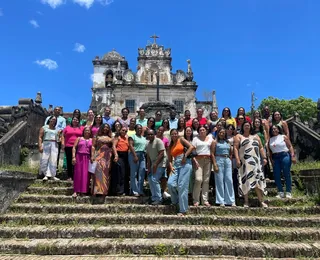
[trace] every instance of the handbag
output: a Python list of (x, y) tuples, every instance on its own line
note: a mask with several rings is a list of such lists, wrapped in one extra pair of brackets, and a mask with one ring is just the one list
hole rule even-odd
[[(192, 151), (187, 157), (189, 159), (191, 159), (197, 156), (197, 153), (195, 149), (193, 150)], [(184, 153), (186, 153), (188, 149), (187, 147), (184, 147)]]
[(88, 168), (88, 172), (92, 173), (90, 174), (95, 174), (95, 171), (97, 166), (97, 162), (95, 160), (93, 163), (89, 162)]

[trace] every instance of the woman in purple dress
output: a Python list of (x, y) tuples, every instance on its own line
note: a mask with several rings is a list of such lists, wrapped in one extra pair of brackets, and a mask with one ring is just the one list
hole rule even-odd
[(88, 167), (91, 156), (92, 143), (91, 134), (91, 128), (88, 126), (84, 128), (82, 137), (78, 137), (76, 140), (72, 150), (72, 163), (74, 166), (74, 190), (73, 197), (77, 197), (80, 194), (87, 194), (89, 190), (90, 174), (89, 176)]

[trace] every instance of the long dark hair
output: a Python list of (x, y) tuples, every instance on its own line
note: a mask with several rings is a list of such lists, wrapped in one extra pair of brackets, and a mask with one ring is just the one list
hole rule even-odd
[(78, 119), (79, 123), (78, 127), (82, 126), (80, 124), (80, 119), (78, 117), (74, 116), (73, 116), (71, 120), (70, 126), (73, 127), (74, 127), (73, 124), (73, 120), (74, 118)]
[(280, 115), (280, 121), (283, 120), (283, 117), (281, 112), (277, 111), (276, 111), (272, 113), (272, 123), (276, 122), (275, 117), (275, 113), (279, 113)]
[(191, 126), (187, 126), (185, 129), (184, 133), (184, 137), (187, 141), (188, 139), (186, 135), (186, 131), (189, 127), (191, 130), (190, 142), (191, 141), (193, 140), (193, 128)]
[(170, 130), (170, 126), (169, 121), (168, 119), (163, 119), (161, 127), (162, 125), (165, 129), (165, 131), (167, 131), (165, 125), (164, 127), (164, 122), (167, 122), (168, 126), (167, 127), (168, 130)]
[(256, 132), (255, 122), (257, 119), (260, 123), (259, 132), (263, 134), (264, 132), (264, 128), (263, 127), (261, 118), (255, 118), (253, 121), (252, 126), (253, 124), (253, 130), (252, 134), (255, 134)]
[[(176, 129), (171, 129), (170, 132), (170, 137), (172, 133), (172, 132), (176, 131), (178, 135), (178, 130)], [(170, 143), (169, 147), (171, 150), (171, 146), (172, 148), (174, 141), (173, 143), (172, 137)], [(179, 137), (178, 136), (178, 138), (179, 138)]]
[(153, 130), (155, 130), (155, 118), (153, 117), (149, 117), (147, 121), (147, 127), (149, 122), (152, 118), (153, 119), (153, 123), (154, 122), (152, 127), (150, 128)]
[(273, 137), (274, 135), (272, 129), (273, 127), (277, 127), (277, 128), (279, 132), (279, 134), (281, 134), (282, 136), (283, 132), (282, 127), (276, 124), (274, 124), (270, 127), (269, 132), (270, 137)]
[(194, 128), (194, 124), (195, 120), (197, 120), (199, 124), (199, 125), (198, 129), (200, 127), (200, 123), (198, 119), (196, 118), (195, 117), (192, 121), (192, 127), (193, 131), (195, 131), (199, 130)]
[(123, 126), (119, 121), (116, 121), (112, 126), (112, 132), (114, 132), (115, 134), (116, 130), (115, 125), (118, 124), (120, 124), (120, 128), (124, 127)]
[(56, 117), (53, 115), (49, 117), (47, 121), (46, 125), (50, 125), (49, 124), (52, 118), (56, 118), (56, 122), (54, 126), (55, 128), (57, 124), (57, 117)]
[(102, 124), (99, 128), (99, 130), (97, 134), (97, 136), (101, 136), (102, 134), (102, 132), (106, 125), (107, 126), (109, 127), (109, 131), (108, 135), (111, 139), (111, 129), (109, 124)]
[[(239, 115), (239, 110), (242, 109), (243, 109), (243, 113), (244, 119), (246, 117), (246, 113), (244, 107), (239, 107), (237, 111), (237, 117), (236, 115), (237, 119)], [(230, 111), (230, 109), (228, 110)], [(232, 112), (230, 112), (230, 113), (231, 113)], [(231, 115), (230, 116), (231, 118)]]
[[(184, 130), (186, 126), (186, 122), (184, 117), (180, 117), (178, 120), (177, 127), (178, 132), (180, 130)], [(181, 129), (180, 125), (180, 121), (183, 120), (184, 122), (183, 126), (182, 127)]]
[(229, 115), (228, 113), (229, 118), (233, 118), (232, 117), (231, 111), (229, 107), (225, 107), (222, 111), (222, 116), (220, 117), (224, 117), (223, 113), (227, 108), (228, 110), (228, 111)]
[(90, 130), (90, 138), (92, 138), (92, 130), (90, 126), (85, 126), (82, 132), (82, 137), (84, 137), (85, 130), (88, 129)]
[(253, 130), (252, 124), (251, 124), (247, 121), (245, 122), (241, 125), (241, 127), (240, 134), (243, 135), (244, 131), (244, 126), (245, 124), (249, 124), (250, 128), (250, 129), (249, 133), (252, 134)]
[[(227, 133), (225, 128), (220, 128), (222, 129), (217, 130), (217, 134), (216, 137), (217, 141), (224, 141), (229, 142), (227, 138)], [(219, 134), (223, 129), (225, 132), (224, 138), (222, 139), (219, 138)]]
[[(81, 111), (79, 109), (75, 109), (73, 112), (73, 114), (72, 118), (75, 117), (77, 117), (79, 121), (79, 125), (80, 124), (81, 116)], [(78, 117), (76, 116), (75, 115), (76, 112), (79, 112), (79, 116)]]
[(103, 123), (103, 119), (101, 114), (97, 114), (94, 118), (93, 125), (91, 126), (96, 126), (97, 124), (96, 119), (99, 115), (101, 118), (101, 125), (100, 123), (99, 128)]

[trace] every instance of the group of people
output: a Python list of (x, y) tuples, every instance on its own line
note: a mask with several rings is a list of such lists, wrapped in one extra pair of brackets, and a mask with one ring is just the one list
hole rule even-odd
[[(296, 161), (294, 151), (290, 142), (288, 126), (279, 111), (271, 113), (266, 106), (262, 112), (256, 111), (252, 118), (246, 116), (243, 106), (238, 109), (236, 117), (233, 117), (229, 108), (223, 108), (221, 117), (213, 110), (207, 118), (203, 117), (203, 109), (199, 108), (196, 115), (193, 119), (189, 110), (185, 111), (183, 116), (176, 118), (176, 112), (171, 110), (169, 118), (164, 118), (161, 111), (157, 111), (154, 117), (146, 118), (144, 109), (140, 108), (137, 117), (129, 118), (129, 108), (123, 108), (120, 117), (116, 118), (111, 117), (111, 109), (106, 107), (103, 115), (96, 114), (89, 108), (86, 119), (81, 118), (80, 110), (76, 109), (71, 118), (66, 119), (60, 115), (61, 111), (60, 107), (56, 107), (52, 115), (47, 118), (39, 133), (39, 150), (42, 155), (39, 169), (47, 181), (50, 177), (57, 181), (56, 172), (60, 149), (65, 151), (68, 178), (74, 182), (74, 197), (89, 193), (95, 196), (113, 195), (118, 196), (144, 196), (144, 186), (147, 181), (151, 192), (151, 205), (160, 205), (164, 199), (171, 198), (172, 204), (176, 205), (180, 216), (187, 214), (190, 196), (194, 206), (202, 205), (211, 206), (209, 200), (209, 187), (210, 177), (214, 176), (215, 196), (215, 203), (221, 206), (236, 206), (235, 197), (240, 196), (244, 198), (244, 207), (249, 207), (248, 193), (254, 188), (262, 208), (268, 206), (263, 200), (269, 163), (273, 164), (273, 171), (279, 198), (292, 198), (290, 168), (292, 162)], [(285, 193), (281, 181), (281, 172), (285, 178), (286, 188)]]

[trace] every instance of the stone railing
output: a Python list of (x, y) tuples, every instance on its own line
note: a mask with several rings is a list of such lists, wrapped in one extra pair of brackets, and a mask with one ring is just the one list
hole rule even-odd
[(4, 213), (13, 201), (19, 197), (20, 193), (24, 192), (29, 185), (33, 183), (36, 178), (36, 176), (30, 173), (19, 172), (9, 171), (0, 171), (0, 214)]
[(37, 144), (38, 140), (39, 130), (43, 125), (48, 113), (41, 105), (41, 103), (36, 103), (31, 99), (20, 99), (18, 106), (0, 106), (0, 164), (12, 164), (16, 165), (20, 164), (20, 151), (21, 147), (33, 145)]
[(298, 160), (320, 160), (320, 134), (301, 122), (297, 113), (295, 116), (288, 119), (286, 121), (289, 127), (291, 135), (291, 141), (294, 145)]

